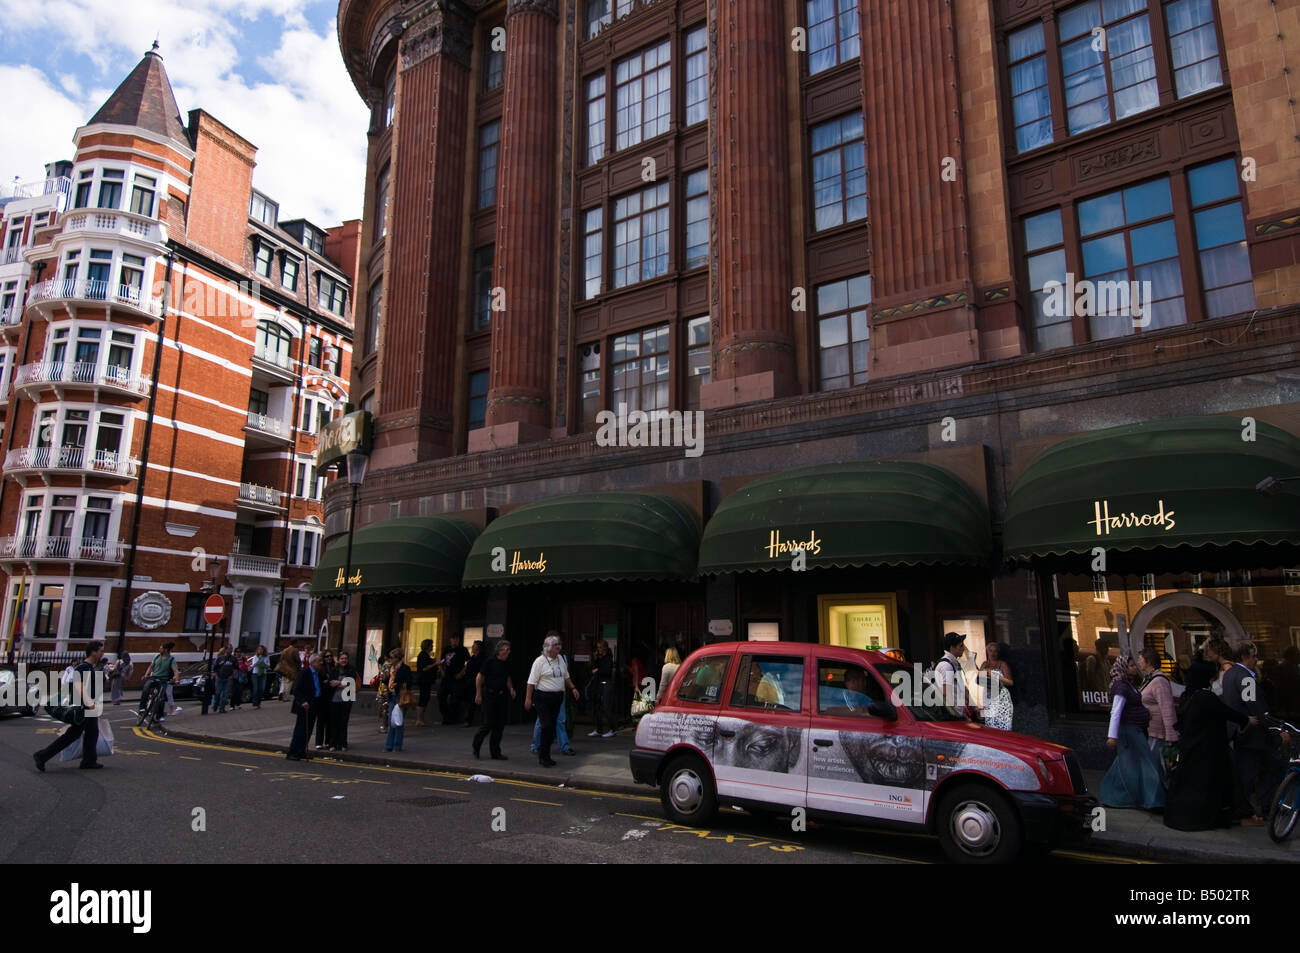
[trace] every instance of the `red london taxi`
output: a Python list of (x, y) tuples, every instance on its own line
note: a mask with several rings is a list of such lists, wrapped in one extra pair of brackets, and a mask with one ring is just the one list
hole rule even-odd
[(1026, 735), (994, 729), (969, 721), (964, 710), (935, 704), (932, 694), (902, 690), (921, 670), (882, 653), (810, 643), (743, 642), (714, 644), (692, 654), (678, 669), (657, 707), (639, 721), (630, 760), (634, 780), (659, 787), (665, 812), (676, 823), (705, 826), (715, 814), (719, 800), (769, 814), (803, 807), (812, 818), (936, 833), (950, 860), (971, 863), (1012, 862), (1024, 848), (1045, 849), (1087, 841), (1097, 801), (1088, 793), (1078, 761), (1071, 750)]

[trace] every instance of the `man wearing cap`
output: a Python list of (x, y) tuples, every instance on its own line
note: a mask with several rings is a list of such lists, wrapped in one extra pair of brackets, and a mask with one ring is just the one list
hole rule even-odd
[(944, 654), (936, 664), (934, 670), (935, 683), (940, 687), (943, 704), (957, 708), (967, 706), (966, 687), (960, 659), (965, 652), (965, 636), (955, 632), (947, 632), (942, 639)]

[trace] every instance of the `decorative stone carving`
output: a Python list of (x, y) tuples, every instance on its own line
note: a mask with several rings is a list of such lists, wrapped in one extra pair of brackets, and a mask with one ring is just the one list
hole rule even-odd
[(557, 0), (508, 0), (506, 18), (520, 12), (533, 11), (544, 13), (558, 20), (558, 7)]
[(402, 37), (400, 55), (402, 70), (408, 70), (434, 55), (444, 55), (469, 70), (471, 60), (473, 39), (471, 26), (459, 17), (438, 7), (410, 25), (413, 29)]
[(132, 603), (131, 616), (134, 624), (145, 630), (156, 630), (167, 624), (171, 617), (172, 607), (170, 599), (163, 593), (156, 591), (147, 591), (136, 597)]
[(1160, 152), (1158, 136), (1154, 133), (1133, 139), (1118, 146), (1085, 156), (1080, 157), (1078, 161), (1078, 178), (1083, 179), (1112, 172), (1159, 158)]

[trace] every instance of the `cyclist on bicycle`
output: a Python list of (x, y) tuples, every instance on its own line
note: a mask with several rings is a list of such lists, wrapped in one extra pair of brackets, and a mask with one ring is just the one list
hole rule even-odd
[(159, 654), (154, 657), (149, 674), (142, 685), (139, 708), (141, 715), (145, 712), (152, 688), (156, 685), (159, 692), (165, 692), (168, 683), (175, 683), (179, 677), (176, 662), (171, 653), (175, 643), (168, 642), (163, 644)]

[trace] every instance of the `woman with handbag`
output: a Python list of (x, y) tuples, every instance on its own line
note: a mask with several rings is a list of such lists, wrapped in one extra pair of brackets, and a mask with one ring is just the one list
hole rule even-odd
[(406, 665), (402, 658), (402, 650), (396, 647), (388, 654), (393, 666), (389, 679), (390, 699), (389, 728), (385, 746), (386, 752), (402, 751), (405, 713), (416, 703), (410, 687), (413, 683), (413, 677), (410, 667)]
[(1161, 654), (1157, 649), (1145, 648), (1140, 651), (1137, 661), (1143, 680), (1140, 692), (1143, 706), (1149, 713), (1150, 718), (1147, 728), (1148, 742), (1153, 752), (1161, 758), (1164, 781), (1168, 784), (1171, 765), (1177, 750), (1179, 735), (1175, 727), (1176, 716), (1171, 683), (1161, 670)]

